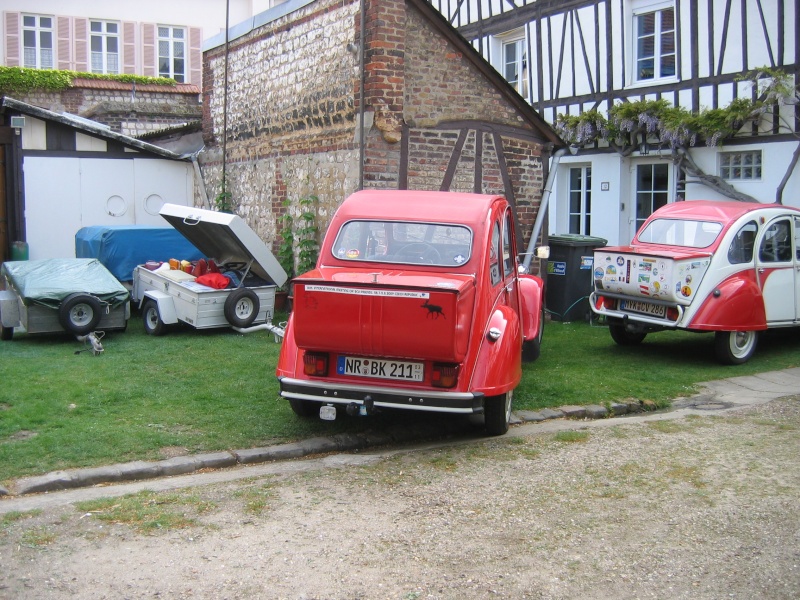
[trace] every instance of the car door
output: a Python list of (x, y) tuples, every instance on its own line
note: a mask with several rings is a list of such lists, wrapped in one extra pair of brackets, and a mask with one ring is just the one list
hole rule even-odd
[(756, 262), (758, 280), (763, 295), (768, 326), (792, 322), (796, 319), (797, 309), (797, 287), (796, 278), (798, 258), (795, 248), (796, 226), (795, 219), (787, 215), (776, 218), (763, 227), (759, 238)]

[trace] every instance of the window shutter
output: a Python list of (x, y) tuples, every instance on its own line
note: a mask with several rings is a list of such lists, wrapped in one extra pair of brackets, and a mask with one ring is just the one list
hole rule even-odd
[(20, 13), (12, 12), (4, 12), (5, 22), (5, 52), (6, 66), (21, 66), (20, 37)]
[(71, 31), (72, 27), (71, 19), (69, 17), (57, 16), (56, 21), (57, 55), (57, 68), (60, 70), (73, 70), (72, 41)]
[(201, 28), (191, 27), (189, 30), (189, 69), (187, 82), (201, 87), (202, 71), (202, 54), (201, 50), (202, 38)]
[(136, 47), (136, 24), (133, 22), (122, 22), (122, 51), (123, 55), (122, 59), (123, 73), (130, 74), (134, 74), (137, 72)]
[(80, 72), (89, 72), (88, 41), (88, 19), (84, 18), (75, 18), (73, 22), (74, 40), (74, 59), (75, 71)]
[(142, 47), (143, 51), (142, 70), (144, 76), (157, 76), (158, 73), (156, 68), (157, 64), (156, 47), (156, 25), (152, 24), (142, 24)]

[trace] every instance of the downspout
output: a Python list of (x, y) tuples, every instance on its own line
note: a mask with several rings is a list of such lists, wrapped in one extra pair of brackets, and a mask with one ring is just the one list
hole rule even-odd
[(528, 272), (537, 241), (540, 234), (547, 211), (550, 197), (561, 157), (567, 152), (567, 148), (561, 148), (552, 155), (552, 161), (535, 221), (523, 262), (524, 267)]
[(366, 60), (365, 47), (365, 22), (366, 0), (360, 0), (360, 38), (359, 42), (360, 64), (360, 92), (359, 115), (359, 151), (360, 155), (359, 166), (359, 190), (364, 190), (365, 137), (364, 127), (365, 121), (365, 64)]
[(198, 155), (206, 148), (204, 147), (190, 155), (191, 160), (193, 165), (194, 171), (206, 209), (211, 210), (212, 208), (208, 196), (207, 191), (198, 161)]

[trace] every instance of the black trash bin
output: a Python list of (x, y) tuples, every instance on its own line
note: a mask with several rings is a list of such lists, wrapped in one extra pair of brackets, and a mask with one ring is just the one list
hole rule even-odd
[(549, 236), (550, 256), (547, 263), (546, 308), (553, 319), (561, 321), (588, 320), (591, 316), (588, 298), (593, 286), (593, 249), (606, 246), (607, 240), (597, 237), (573, 234), (562, 234)]

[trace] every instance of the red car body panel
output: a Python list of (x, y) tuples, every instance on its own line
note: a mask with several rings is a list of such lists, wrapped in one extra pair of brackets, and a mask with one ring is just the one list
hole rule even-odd
[[(281, 395), (287, 398), (323, 403), (364, 403), (365, 397), (388, 406), (418, 410), (472, 413), (481, 411), (484, 397), (510, 392), (520, 381), (522, 341), (534, 337), (541, 324), (543, 289), (541, 278), (517, 273), (516, 242), (508, 200), (498, 196), (437, 192), (375, 190), (358, 192), (347, 198), (334, 216), (321, 246), (317, 268), (294, 279), (294, 301), (276, 372), (281, 382)], [(368, 255), (376, 242), (370, 238), (364, 246), (342, 242), (343, 227), (379, 223), (400, 227), (437, 225), (442, 235), (471, 233), (471, 243), (451, 259), (446, 243), (434, 261), (416, 264), (391, 262), (389, 258), (398, 246), (424, 245), (420, 242), (399, 242), (387, 236), (379, 240), (384, 254)], [(350, 366), (350, 359), (373, 365), (378, 361), (397, 363), (422, 363), (421, 380), (400, 380), (354, 374)], [(329, 359), (329, 369), (325, 375), (306, 375), (303, 370), (305, 353), (320, 353)], [(443, 365), (457, 374), (454, 385), (445, 387), (434, 386), (435, 369)]]

